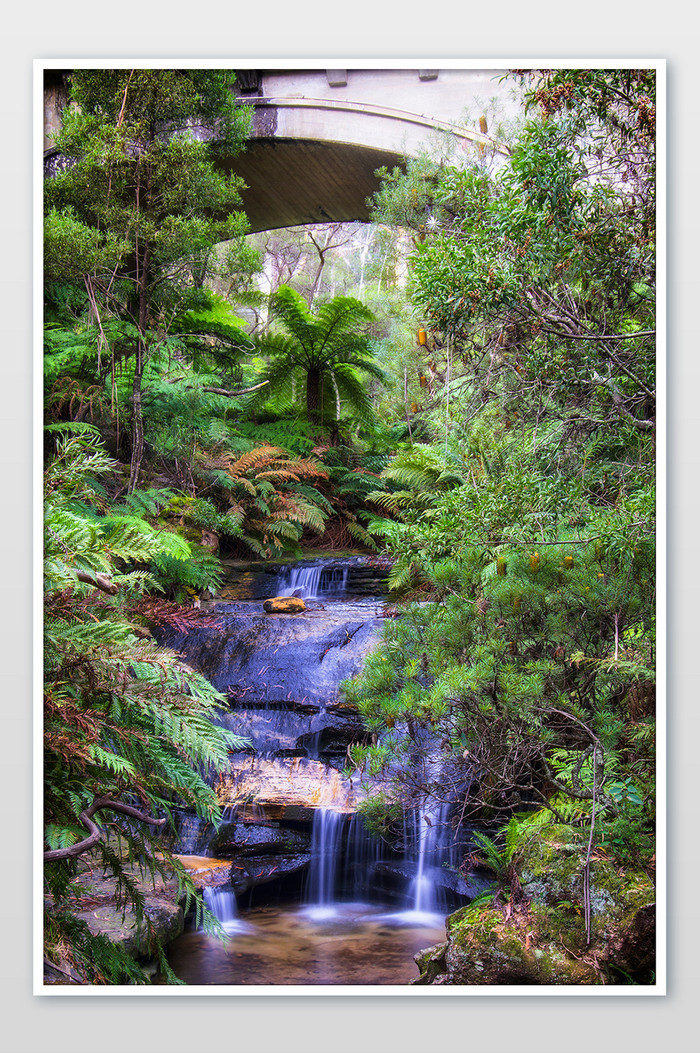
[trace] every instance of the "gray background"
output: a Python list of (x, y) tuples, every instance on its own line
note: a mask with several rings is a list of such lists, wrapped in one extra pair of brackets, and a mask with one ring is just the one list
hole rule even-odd
[[(473, 6), (456, 0), (380, 5), (374, 0), (356, 0), (350, 5), (291, 0), (241, 7), (233, 3), (147, 5), (139, 0), (101, 7), (85, 0), (8, 7), (3, 25), (2, 179), (2, 382), (0, 452), (4, 555), (0, 577), (2, 737), (1, 850), (3, 955), (0, 961), (1, 1033), (8, 1053), (166, 1053), (212, 1048), (267, 1053), (437, 1053), (441, 1050), (536, 1053), (690, 1053), (697, 1048), (693, 1010), (697, 1002), (700, 927), (696, 876), (700, 863), (694, 803), (698, 779), (698, 561), (694, 543), (700, 498), (698, 382), (698, 146), (699, 110), (695, 54), (696, 24), (688, 4), (638, 1), (632, 8), (598, 0), (567, 6), (558, 0)], [(122, 996), (38, 997), (32, 996), (31, 772), (31, 507), (32, 61), (38, 59), (84, 58), (272, 58), (283, 68), (285, 58), (361, 58), (483, 58), (485, 65), (554, 59), (667, 59), (668, 100), (668, 620), (668, 996), (662, 997), (559, 996), (132, 997)]]

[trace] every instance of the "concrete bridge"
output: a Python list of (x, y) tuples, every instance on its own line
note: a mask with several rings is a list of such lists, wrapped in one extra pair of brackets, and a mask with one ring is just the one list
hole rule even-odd
[[(367, 200), (378, 187), (377, 167), (401, 165), (439, 135), (448, 136), (456, 152), (470, 157), (474, 149), (502, 150), (489, 135), (482, 117), (489, 101), (495, 98), (504, 117), (512, 117), (520, 108), (511, 96), (512, 86), (498, 83), (505, 70), (448, 69), (357, 69), (236, 70), (239, 98), (253, 108), (252, 135), (245, 152), (225, 164), (244, 179), (243, 205), (253, 231), (321, 222), (368, 220)], [(47, 71), (45, 94), (45, 147), (50, 157), (52, 132), (60, 121), (63, 85), (62, 71)]]

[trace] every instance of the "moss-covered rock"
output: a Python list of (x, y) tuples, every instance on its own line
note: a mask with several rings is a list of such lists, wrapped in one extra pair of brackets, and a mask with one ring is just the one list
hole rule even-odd
[(465, 906), (448, 918), (446, 942), (415, 957), (421, 974), (416, 984), (503, 985), (594, 985), (654, 982), (655, 954), (655, 916), (653, 880), (642, 870), (620, 869), (602, 848), (593, 852), (590, 863), (590, 943), (586, 933), (583, 876), (586, 852), (586, 840), (578, 840), (568, 828), (552, 825), (537, 830), (520, 846), (517, 859), (518, 893), (511, 898), (506, 890), (498, 894), (491, 903)]

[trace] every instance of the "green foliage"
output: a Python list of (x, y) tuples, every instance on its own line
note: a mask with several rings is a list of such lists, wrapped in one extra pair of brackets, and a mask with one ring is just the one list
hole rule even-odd
[(362, 302), (350, 297), (337, 296), (312, 312), (301, 296), (288, 286), (281, 286), (271, 298), (271, 308), (275, 319), (289, 335), (276, 332), (265, 335), (256, 341), (259, 353), (272, 359), (267, 375), (270, 392), (285, 404), (292, 407), (305, 392), (307, 419), (314, 423), (340, 421), (342, 408), (346, 405), (355, 416), (364, 421), (371, 421), (374, 416), (370, 397), (361, 379), (362, 373), (381, 381), (385, 375), (375, 360), (369, 338), (362, 331), (372, 320), (372, 315)]
[[(131, 434), (131, 490), (137, 486), (144, 452), (144, 414), (142, 395), (149, 359), (168, 348), (173, 334), (181, 331), (179, 346), (198, 352), (204, 340), (214, 340), (214, 350), (224, 347), (224, 359), (244, 341), (236, 318), (201, 288), (213, 247), (226, 238), (232, 247), (246, 232), (246, 219), (238, 211), (240, 181), (214, 164), (222, 150), (235, 153), (241, 146), (248, 126), (247, 115), (237, 107), (225, 70), (73, 70), (70, 79), (70, 103), (62, 113), (62, 125), (54, 146), (67, 160), (45, 184), (45, 273), (49, 298), (53, 298), (53, 283), (74, 282), (85, 291), (89, 316), (78, 321), (93, 352), (80, 361), (54, 363), (79, 367), (81, 390), (110, 386), (109, 413), (115, 420), (118, 442), (125, 419)], [(216, 130), (215, 139), (197, 138), (192, 129), (200, 124)], [(57, 409), (74, 413), (63, 396)]]
[(508, 844), (507, 833), (505, 846), (500, 849), (497, 843), (481, 831), (475, 831), (472, 838), (484, 856), (480, 861), (501, 880), (505, 880), (508, 875), (513, 853), (512, 843)]
[[(229, 532), (245, 547), (264, 558), (287, 551), (296, 551), (304, 528), (322, 535), (331, 506), (316, 484), (327, 477), (320, 462), (314, 457), (304, 458), (290, 456), (284, 449), (262, 444), (238, 455), (225, 449), (197, 454), (192, 470), (217, 494), (218, 501), (225, 509), (225, 520), (230, 523)], [(219, 519), (219, 526), (224, 525), (224, 519)]]
[(83, 977), (87, 984), (124, 984), (143, 985), (148, 983), (147, 976), (135, 960), (105, 936), (92, 934), (85, 922), (77, 918), (67, 910), (61, 911), (54, 910), (45, 914), (44, 925), (45, 946), (53, 962), (60, 961), (71, 966), (77, 976)]
[[(437, 403), (426, 419), (434, 437), (399, 450), (382, 474), (386, 489), (371, 495), (379, 512), (366, 525), (394, 559), (391, 586), (406, 597), (359, 680), (346, 691), (379, 741), (354, 755), (355, 765), (380, 771), (407, 804), (421, 795), (415, 757), (439, 741), (444, 768), (435, 794), (463, 800), (463, 816), (497, 825), (532, 807), (586, 831), (595, 817), (599, 835), (607, 827), (628, 832), (632, 843), (648, 845), (653, 819), (654, 777), (655, 556), (654, 551), (654, 236), (649, 221), (653, 197), (653, 140), (641, 126), (641, 91), (653, 107), (653, 85), (642, 71), (547, 72), (532, 98), (550, 112), (523, 125), (505, 162), (434, 166), (418, 184), (415, 170), (391, 175), (376, 202), (383, 219), (403, 201), (404, 221), (418, 231), (412, 261), (412, 295), (417, 314), (428, 321), (425, 349)], [(628, 171), (632, 187), (616, 176)]]
[(403, 817), (400, 806), (396, 801), (390, 801), (382, 792), (361, 801), (358, 806), (357, 814), (361, 816), (364, 825), (370, 835), (387, 841), (393, 838), (396, 825), (400, 825)]
[[(117, 829), (130, 854), (146, 871), (166, 873), (173, 863), (147, 818), (170, 817), (173, 806), (187, 806), (209, 821), (218, 821), (219, 807), (207, 777), (226, 767), (229, 749), (241, 747), (243, 740), (213, 724), (223, 699), (203, 677), (185, 668), (176, 655), (143, 638), (129, 618), (129, 595), (134, 582), (133, 563), (167, 558), (183, 562), (190, 549), (180, 537), (155, 530), (137, 516), (101, 515), (94, 482), (113, 467), (94, 434), (65, 436), (46, 472), (45, 537), (46, 560), (44, 661), (45, 683), (44, 738), (44, 803), (47, 848), (54, 851), (80, 844), (89, 832), (79, 816), (97, 800), (106, 799), (95, 820)], [(82, 963), (89, 954), (89, 936), (71, 920), (68, 900), (79, 854), (46, 862), (44, 880), (54, 904), (48, 935), (55, 950), (75, 939), (73, 962)], [(142, 899), (107, 842), (99, 839), (93, 850), (118, 878), (119, 886), (142, 924), (146, 924)], [(92, 974), (97, 982), (115, 982), (115, 977), (136, 977), (118, 956), (110, 955), (98, 940)], [(119, 807), (135, 807), (144, 818), (125, 821)], [(193, 894), (191, 882), (181, 874), (185, 887)], [(148, 506), (158, 503), (152, 494)]]
[(184, 593), (194, 593), (198, 595), (206, 591), (213, 593), (220, 587), (223, 578), (220, 560), (200, 546), (191, 546), (191, 558), (185, 561), (175, 558), (165, 551), (156, 556), (153, 565), (153, 575), (165, 594), (177, 600), (185, 599)]

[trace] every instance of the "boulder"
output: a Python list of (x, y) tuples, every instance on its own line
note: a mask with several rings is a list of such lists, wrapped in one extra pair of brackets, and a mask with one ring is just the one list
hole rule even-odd
[[(118, 906), (116, 877), (105, 872), (96, 854), (88, 852), (79, 864), (79, 890), (68, 899), (68, 905), (74, 915), (85, 922), (93, 935), (103, 935), (135, 958), (151, 955), (151, 949), (146, 925), (140, 925), (132, 908)], [(177, 877), (174, 873), (166, 878), (145, 872), (137, 865), (123, 859), (124, 869), (143, 897), (145, 914), (159, 939), (166, 944), (184, 932), (184, 916)], [(51, 909), (50, 898), (46, 905)]]
[(479, 900), (456, 911), (446, 920), (447, 942), (415, 957), (422, 975), (413, 984), (550, 986), (628, 984), (653, 985), (655, 972), (655, 931), (654, 882), (644, 870), (620, 868), (603, 850), (596, 850), (590, 866), (591, 938), (587, 943), (584, 917), (582, 869), (586, 851), (585, 839), (576, 838), (570, 829), (552, 824), (540, 830), (518, 849), (517, 869), (522, 891), (516, 897), (503, 890), (489, 902)]
[(273, 854), (281, 856), (288, 856), (310, 851), (310, 834), (284, 827), (277, 823), (258, 822), (237, 822), (225, 824), (217, 831), (210, 847), (213, 852), (225, 856), (247, 857)]
[(306, 610), (306, 605), (301, 597), (295, 596), (279, 596), (267, 599), (263, 603), (263, 610), (267, 613), (277, 614), (288, 613), (300, 613)]

